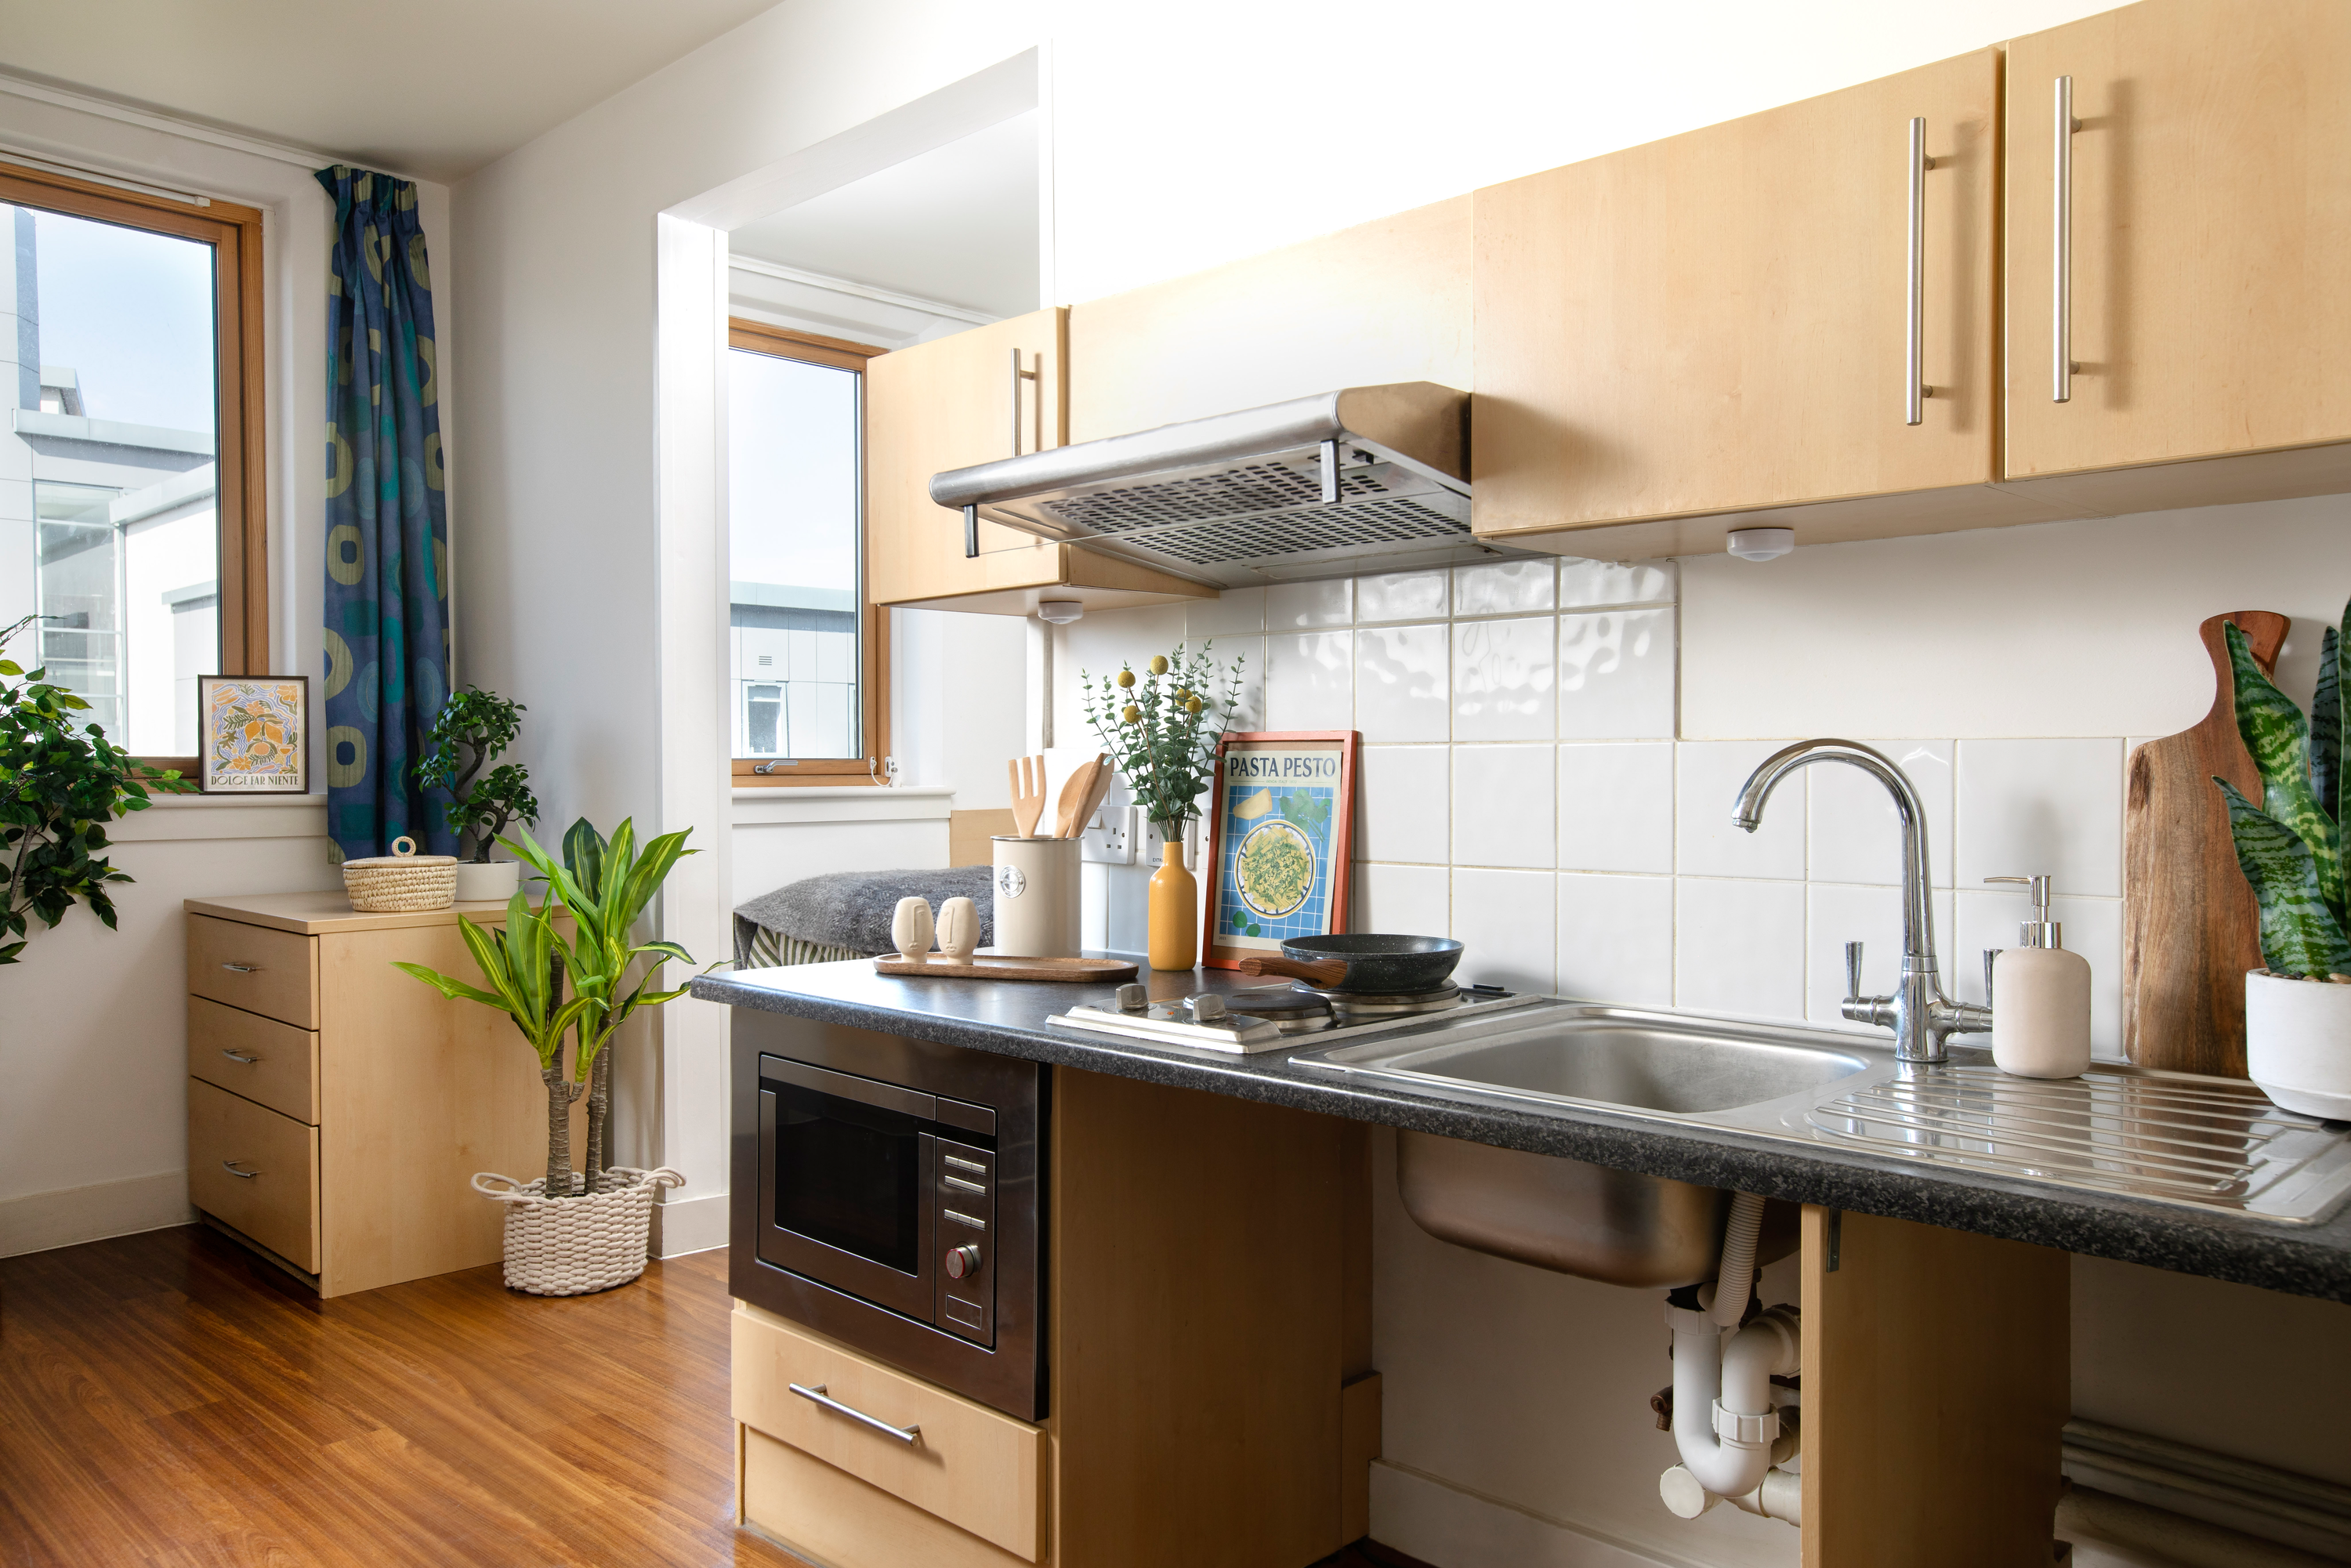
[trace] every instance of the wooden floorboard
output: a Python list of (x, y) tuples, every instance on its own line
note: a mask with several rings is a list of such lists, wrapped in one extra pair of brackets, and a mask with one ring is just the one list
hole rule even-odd
[[(725, 1252), (652, 1264), (637, 1283), (595, 1296), (547, 1300), (506, 1291), (496, 1266), (324, 1301), (217, 1233), (193, 1226), (0, 1260), (0, 1563), (8, 1568), (805, 1568), (775, 1544), (735, 1529)], [(1426, 1568), (1365, 1542), (1316, 1568)]]

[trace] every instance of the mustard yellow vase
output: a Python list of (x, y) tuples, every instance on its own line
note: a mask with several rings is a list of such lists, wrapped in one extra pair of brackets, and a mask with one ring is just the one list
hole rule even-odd
[(1155, 970), (1190, 970), (1197, 961), (1197, 881), (1184, 864), (1180, 831), (1163, 844), (1163, 863), (1150, 879), (1148, 941), (1148, 961)]

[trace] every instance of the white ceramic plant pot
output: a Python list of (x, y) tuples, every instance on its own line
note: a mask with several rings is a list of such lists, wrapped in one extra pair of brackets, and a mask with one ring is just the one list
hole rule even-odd
[(461, 860), (456, 866), (455, 901), (460, 902), (495, 902), (505, 904), (518, 889), (521, 863), (513, 862), (481, 863)]
[(2333, 1120), (2351, 1119), (2351, 985), (2282, 977), (2256, 969), (2247, 975), (2247, 1052), (2249, 1077), (2281, 1108)]

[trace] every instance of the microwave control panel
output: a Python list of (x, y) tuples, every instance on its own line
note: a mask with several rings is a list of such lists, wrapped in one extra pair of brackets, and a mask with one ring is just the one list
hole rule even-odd
[(995, 1337), (994, 1269), (997, 1156), (993, 1151), (954, 1142), (942, 1135), (935, 1141), (935, 1243), (940, 1252), (936, 1272), (935, 1327), (982, 1345), (993, 1346)]

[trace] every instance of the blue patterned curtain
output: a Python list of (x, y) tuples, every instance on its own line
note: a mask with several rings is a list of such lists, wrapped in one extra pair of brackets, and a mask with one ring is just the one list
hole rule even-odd
[(336, 201), (329, 306), (329, 362), (325, 609), (324, 759), (329, 788), (330, 833), (343, 857), (381, 856), (400, 835), (413, 836), (425, 853), (455, 853), (456, 838), (444, 821), (444, 794), (421, 791), (413, 776), (423, 737), (448, 693), (447, 538), (430, 276), (415, 183), (339, 164), (315, 175)]

